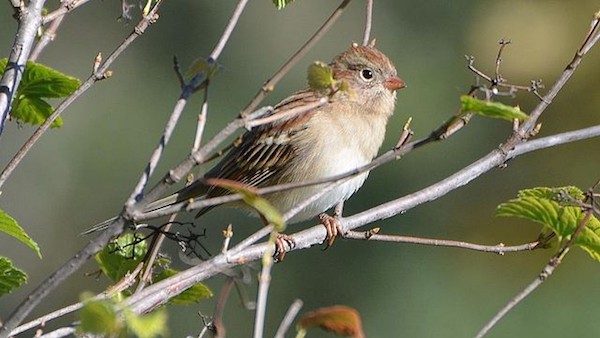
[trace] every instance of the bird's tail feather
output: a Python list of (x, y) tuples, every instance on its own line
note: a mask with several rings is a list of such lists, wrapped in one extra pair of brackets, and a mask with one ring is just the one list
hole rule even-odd
[(87, 235), (96, 232), (101, 231), (109, 227), (118, 217), (115, 217), (111, 218), (96, 224), (83, 232), (79, 235)]
[[(147, 212), (157, 210), (171, 205), (175, 203), (179, 202), (179, 195), (181, 195), (177, 193), (172, 195), (171, 195), (148, 204), (144, 211)], [(107, 229), (118, 217), (111, 218), (96, 224), (81, 233), (81, 235), (86, 235)]]

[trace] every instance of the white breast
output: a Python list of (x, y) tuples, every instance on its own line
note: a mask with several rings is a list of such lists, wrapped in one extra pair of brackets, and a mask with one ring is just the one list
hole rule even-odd
[[(329, 177), (349, 172), (369, 163), (376, 154), (383, 140), (387, 118), (378, 118), (362, 115), (364, 119), (350, 123), (333, 112), (331, 114), (323, 113), (319, 117), (315, 116), (311, 121), (311, 126), (307, 129), (312, 135), (302, 137), (302, 153), (311, 155), (298, 158), (297, 169), (292, 178), (288, 177), (287, 181), (300, 182)], [(339, 202), (347, 199), (361, 187), (368, 176), (368, 172), (366, 172), (348, 179), (312, 203), (291, 219), (290, 223), (301, 221), (315, 216), (331, 208)], [(272, 204), (284, 213), (321, 190), (327, 184), (297, 189), (294, 194), (285, 193), (275, 194), (268, 198)]]

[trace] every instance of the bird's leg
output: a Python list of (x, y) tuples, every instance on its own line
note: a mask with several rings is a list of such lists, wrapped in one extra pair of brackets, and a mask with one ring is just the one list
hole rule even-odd
[(332, 246), (338, 236), (343, 236), (343, 230), (340, 223), (338, 219), (342, 216), (344, 202), (342, 201), (335, 206), (333, 216), (323, 213), (318, 216), (321, 223), (326, 229), (327, 233), (325, 240), (326, 245), (325, 249), (326, 249)]

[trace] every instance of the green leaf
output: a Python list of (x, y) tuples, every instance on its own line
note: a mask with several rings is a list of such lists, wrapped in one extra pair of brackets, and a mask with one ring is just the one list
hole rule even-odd
[(295, 0), (273, 0), (273, 2), (279, 11), (280, 10), (284, 8), (289, 4)]
[(115, 304), (108, 300), (91, 300), (86, 302), (78, 312), (80, 323), (79, 329), (83, 332), (89, 333), (102, 334), (109, 336), (118, 336), (124, 329), (124, 325), (118, 318)]
[(336, 85), (336, 81), (333, 77), (333, 72), (332, 68), (328, 65), (320, 61), (316, 61), (308, 67), (308, 83), (310, 88), (314, 90), (325, 90), (334, 88)]
[(64, 97), (72, 94), (81, 84), (78, 79), (67, 75), (42, 64), (29, 61), (28, 60), (19, 90), (19, 94), (22, 95), (35, 97), (54, 98)]
[[(11, 112), (11, 116), (16, 119), (23, 122), (38, 125), (44, 122), (54, 111), (53, 107), (43, 98), (59, 98), (71, 95), (81, 84), (79, 80), (41, 64), (28, 61), (26, 65), (20, 85), (15, 96)], [(0, 60), (0, 73), (3, 73), (6, 67), (7, 58)], [(59, 116), (51, 125), (53, 127), (58, 127), (62, 126), (62, 121)]]
[[(11, 116), (22, 122), (28, 123), (34, 125), (41, 125), (54, 111), (53, 107), (41, 98), (29, 96), (23, 96), (15, 98), (12, 111)], [(60, 116), (51, 123), (52, 128), (60, 127), (64, 124)]]
[(19, 269), (15, 267), (9, 259), (5, 257), (0, 256), (0, 296), (7, 294), (11, 292), (15, 289), (20, 287), (27, 281), (27, 277), (26, 273)]
[(554, 188), (544, 187), (539, 187), (528, 189), (520, 190), (518, 196), (521, 197), (533, 197), (554, 200), (562, 204), (562, 203), (569, 202), (571, 205), (573, 201), (583, 200), (585, 197), (582, 191), (578, 188), (574, 186), (567, 186), (563, 187)]
[(30, 238), (26, 233), (18, 224), (15, 219), (11, 217), (2, 210), (0, 210), (0, 231), (4, 232), (20, 241), (29, 247), (41, 258), (41, 252), (39, 247), (37, 243)]
[(100, 267), (101, 271), (114, 282), (121, 280), (126, 274), (134, 270), (145, 257), (147, 250), (147, 245), (146, 241), (140, 241), (132, 233), (127, 233), (114, 240), (110, 243), (100, 252), (95, 257), (95, 258)]
[(508, 120), (511, 121), (515, 119), (522, 120), (528, 118), (528, 115), (524, 113), (517, 107), (511, 107), (498, 102), (491, 102), (477, 99), (468, 95), (462, 95), (460, 99), (462, 106), (462, 111), (465, 113), (472, 112), (483, 116)]
[[(581, 190), (572, 186), (555, 188), (540, 187), (520, 191), (517, 198), (501, 204), (497, 207), (496, 216), (511, 216), (523, 218), (542, 224), (548, 229), (555, 233), (560, 241), (569, 239), (580, 223), (584, 220), (585, 214), (582, 207), (585, 197)], [(600, 261), (600, 221), (593, 215), (573, 244), (589, 253), (593, 259)]]
[[(167, 328), (166, 324), (167, 320), (166, 312), (162, 309), (143, 315), (138, 315), (126, 308), (122, 312), (122, 317), (119, 313), (122, 306), (110, 300), (107, 299), (103, 300), (84, 300), (84, 305), (78, 312), (78, 316), (80, 321), (79, 332), (92, 333), (112, 337), (123, 337), (132, 336), (127, 334), (127, 329), (137, 337), (148, 338), (159, 336), (166, 336)], [(81, 298), (91, 298), (91, 295), (85, 294)]]
[(161, 308), (150, 313), (142, 315), (138, 315), (131, 311), (125, 311), (124, 314), (126, 325), (138, 338), (151, 338), (159, 336), (167, 336), (167, 314), (165, 309)]
[(248, 205), (255, 209), (260, 215), (266, 219), (266, 221), (274, 226), (276, 231), (280, 232), (285, 229), (285, 222), (280, 212), (265, 199), (259, 196), (253, 188), (236, 181), (224, 179), (218, 179), (212, 178), (210, 179), (206, 179), (206, 184), (224, 188), (241, 195), (243, 201)]
[[(169, 301), (170, 304), (179, 305), (189, 305), (193, 304), (198, 303), (203, 299), (207, 299), (212, 297), (213, 295), (212, 291), (203, 283), (198, 283), (193, 286), (170, 300)], [(155, 281), (159, 281), (165, 279), (174, 275), (178, 273), (178, 271), (171, 269), (165, 269), (158, 275)]]

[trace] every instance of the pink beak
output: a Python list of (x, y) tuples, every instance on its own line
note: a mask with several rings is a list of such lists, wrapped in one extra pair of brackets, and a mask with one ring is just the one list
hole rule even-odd
[(392, 76), (387, 79), (383, 82), (384, 87), (388, 89), (388, 90), (395, 91), (406, 87), (406, 85), (403, 80), (396, 76)]

